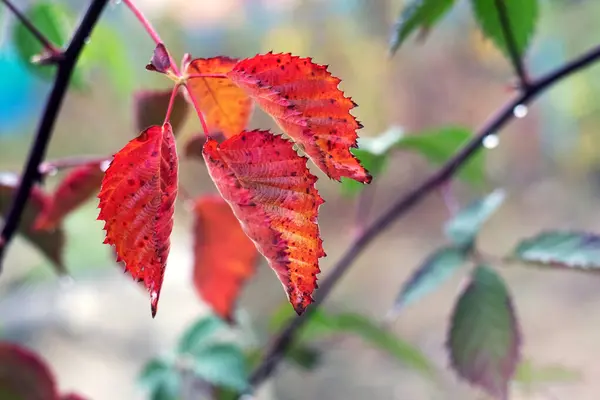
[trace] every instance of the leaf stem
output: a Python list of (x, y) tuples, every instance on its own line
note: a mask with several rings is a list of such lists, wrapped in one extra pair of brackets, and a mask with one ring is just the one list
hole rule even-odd
[(210, 135), (209, 129), (205, 119), (197, 101), (197, 100), (193, 94), (191, 89), (187, 83), (185, 83), (184, 86), (187, 91), (188, 95), (188, 96), (194, 107), (200, 120), (203, 130), (204, 135), (208, 138)]
[(187, 79), (204, 78), (228, 78), (226, 74), (192, 74), (187, 76)]
[(170, 118), (173, 107), (174, 101), (177, 95), (180, 85), (181, 84), (175, 84), (172, 90), (168, 106), (163, 124), (163, 125), (170, 121)]
[(50, 58), (46, 58), (45, 61), (48, 62), (55, 63), (60, 60), (62, 55), (62, 51), (55, 46), (29, 19), (14, 6), (10, 0), (1, 0), (7, 7), (15, 16), (36, 39), (42, 44), (48, 53), (50, 53)]
[(400, 217), (406, 213), (421, 200), (457, 173), (460, 169), (481, 147), (486, 136), (496, 133), (505, 125), (515, 118), (513, 110), (517, 106), (530, 103), (541, 93), (568, 76), (600, 60), (600, 46), (596, 46), (584, 54), (531, 83), (527, 90), (508, 102), (493, 115), (478, 131), (476, 135), (435, 173), (405, 196), (397, 200), (394, 205), (367, 228), (362, 235), (354, 240), (320, 285), (314, 296), (314, 302), (301, 316), (291, 319), (288, 324), (275, 336), (270, 346), (265, 352), (262, 361), (254, 370), (250, 379), (251, 386), (255, 389), (271, 376), (293, 341), (297, 332), (308, 320), (312, 314), (326, 299), (336, 285), (349, 269), (357, 258), (375, 238), (385, 231)]
[(70, 79), (86, 40), (91, 33), (108, 1), (109, 0), (91, 0), (89, 7), (80, 23), (62, 57), (57, 61), (58, 66), (52, 90), (46, 102), (45, 108), (34, 141), (27, 159), (19, 186), (13, 199), (0, 236), (0, 273), (2, 268), (2, 263), (7, 246), (15, 235), (34, 183), (40, 179), (39, 167), (45, 155), (47, 147), (52, 135), (54, 126), (62, 105)]
[(507, 47), (507, 48), (512, 64), (520, 83), (520, 89), (526, 91), (529, 89), (530, 85), (529, 79), (515, 39), (506, 5), (505, 0), (495, 0), (495, 3), (502, 31)]
[[(122, 0), (123, 2), (132, 12), (145, 29), (149, 35), (156, 44), (164, 44), (158, 33), (154, 28), (150, 22), (144, 15), (139, 8), (136, 7), (132, 0)], [(180, 72), (178, 68), (171, 55), (169, 54), (170, 63), (174, 73), (178, 76), (181, 76)]]

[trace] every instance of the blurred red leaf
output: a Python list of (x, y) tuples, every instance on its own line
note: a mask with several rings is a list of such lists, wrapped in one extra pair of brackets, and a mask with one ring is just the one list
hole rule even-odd
[[(19, 233), (23, 235), (26, 239), (40, 250), (53, 264), (59, 274), (65, 274), (66, 270), (63, 259), (63, 254), (65, 242), (65, 235), (61, 224), (55, 226), (53, 230), (47, 231), (42, 231), (34, 229), (34, 225), (42, 210), (47, 209), (50, 199), (39, 187), (33, 186), (28, 202), (22, 215), (19, 227)], [(4, 217), (9, 211), (14, 195), (19, 183), (19, 176), (7, 173), (0, 173), (0, 216)]]
[(170, 236), (173, 224), (174, 204), (177, 192), (178, 159), (171, 125), (167, 123), (163, 126), (153, 126), (144, 131), (116, 154), (104, 177), (99, 197), (100, 201), (98, 219), (105, 221), (106, 238), (105, 243), (114, 245), (118, 256), (117, 261), (124, 261), (128, 272), (137, 280), (143, 281), (150, 294), (152, 316), (155, 316), (170, 246)]
[(99, 164), (89, 164), (75, 168), (64, 178), (48, 201), (45, 207), (35, 221), (34, 229), (40, 229), (45, 230), (54, 229), (64, 218), (69, 213), (84, 203), (99, 191), (104, 173), (101, 169)]
[[(134, 111), (136, 128), (136, 132), (140, 132), (151, 126), (163, 124), (168, 107), (172, 92), (172, 88), (167, 90), (145, 90), (136, 92), (134, 96)], [(178, 92), (175, 98), (170, 116), (170, 122), (175, 135), (179, 134), (187, 116), (189, 109), (189, 105), (181, 93), (182, 92)]]
[(312, 294), (316, 286), (316, 276), (319, 272), (318, 259), (325, 256), (317, 222), (318, 207), (323, 202), (314, 185), (317, 178), (311, 174), (306, 166), (307, 159), (298, 155), (293, 149), (292, 143), (267, 131), (250, 131), (239, 134), (219, 144), (210, 137), (204, 147), (204, 155), (210, 175), (224, 199), (229, 203), (236, 217), (240, 220), (242, 228), (269, 262), (281, 281), (296, 312), (300, 315), (312, 301)]
[(56, 385), (52, 374), (46, 364), (40, 357), (29, 350), (16, 344), (4, 343), (0, 343), (0, 399), (13, 400), (54, 400), (58, 398)]
[(271, 115), (287, 135), (303, 146), (304, 150), (317, 166), (331, 178), (339, 181), (343, 176), (368, 184), (372, 178), (350, 151), (351, 147), (357, 147), (357, 130), (363, 127), (349, 111), (357, 105), (338, 88), (340, 80), (329, 73), (326, 66), (316, 64), (309, 58), (302, 58), (288, 54), (276, 54), (268, 53), (240, 61), (227, 75), (234, 82), (248, 93), (265, 111)]
[(257, 249), (241, 228), (240, 223), (233, 213), (228, 203), (220, 196), (209, 195), (197, 198), (194, 207), (195, 222), (194, 227), (194, 285), (200, 297), (210, 304), (216, 313), (226, 320), (231, 321), (237, 298), (246, 280), (254, 275), (258, 256)]
[(74, 393), (70, 393), (63, 395), (59, 398), (62, 400), (87, 400), (87, 398), (78, 394)]
[[(252, 101), (245, 92), (228, 78), (210, 77), (206, 78), (199, 77), (188, 79), (188, 86), (205, 118), (211, 132), (222, 132), (227, 138), (237, 134), (246, 128), (252, 112)], [(192, 60), (186, 71), (186, 75), (203, 74), (225, 74), (231, 71), (239, 60), (221, 56), (207, 59), (202, 58)]]
[[(201, 133), (193, 136), (186, 142), (184, 149), (184, 154), (186, 158), (190, 158), (199, 160), (204, 162), (203, 154), (202, 153), (204, 145), (206, 142), (206, 136)], [(225, 140), (225, 137), (219, 132), (210, 135), (219, 142)]]

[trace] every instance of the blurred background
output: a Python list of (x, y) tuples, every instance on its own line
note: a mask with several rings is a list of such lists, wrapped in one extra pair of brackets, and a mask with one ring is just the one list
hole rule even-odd
[[(364, 125), (362, 136), (375, 136), (394, 124), (411, 133), (447, 125), (460, 125), (475, 129), (512, 95), (513, 73), (506, 59), (478, 32), (467, 2), (463, 1), (422, 41), (411, 39), (391, 60), (388, 56), (389, 36), (404, 2), (396, 0), (136, 0), (138, 6), (155, 25), (176, 60), (188, 51), (195, 57), (227, 56), (248, 57), (271, 50), (311, 57), (342, 79), (341, 88), (360, 105), (353, 112)], [(146, 360), (169, 350), (185, 328), (207, 310), (192, 289), (191, 278), (193, 260), (190, 212), (182, 203), (178, 204), (171, 251), (157, 318), (151, 320), (147, 295), (115, 263), (110, 247), (102, 244), (103, 235), (94, 200), (68, 217), (65, 261), (74, 281), (58, 280), (49, 262), (20, 237), (12, 243), (0, 281), (0, 333), (5, 340), (17, 341), (39, 352), (55, 370), (61, 389), (76, 391), (94, 400), (147, 398), (135, 381)], [(473, 189), (457, 181), (454, 189), (461, 205), (499, 186), (507, 190), (507, 200), (482, 233), (478, 244), (486, 253), (504, 255), (522, 238), (548, 228), (578, 229), (599, 232), (600, 135), (600, 66), (595, 66), (557, 85), (532, 105), (526, 118), (516, 119), (502, 131), (498, 147), (486, 150), (486, 189)], [(258, 398), (289, 400), (312, 399), (481, 399), (481, 395), (454, 377), (443, 347), (448, 318), (464, 277), (459, 274), (437, 292), (404, 311), (392, 326), (393, 332), (423, 350), (439, 368), (442, 379), (439, 388), (358, 340), (345, 340), (325, 348), (322, 365), (311, 373), (283, 367)], [(594, 276), (555, 270), (540, 271), (513, 266), (499, 269), (510, 286), (522, 325), (525, 357), (544, 363), (556, 363), (582, 371), (583, 379), (576, 384), (556, 385), (528, 396), (515, 391), (514, 399), (598, 399), (600, 388), (600, 340), (600, 281)], [(48, 151), (47, 159), (83, 154), (112, 155), (134, 136), (132, 92), (140, 89), (169, 88), (169, 80), (144, 70), (155, 46), (125, 6), (116, 1), (105, 10), (102, 24), (115, 33), (116, 40), (91, 39), (85, 51), (104, 46), (103, 59), (89, 74), (82, 89), (69, 92)], [(371, 245), (337, 287), (324, 307), (329, 310), (352, 310), (380, 320), (390, 308), (402, 284), (427, 253), (445, 242), (441, 228), (448, 215), (442, 196), (434, 193)], [(10, 40), (15, 19), (5, 9), (0, 14), (0, 171), (19, 172), (26, 157), (50, 85), (21, 62)], [(532, 76), (537, 76), (598, 43), (600, 36), (600, 2), (589, 0), (542, 0), (538, 31), (526, 58)], [(312, 168), (320, 178), (317, 186), (326, 202), (320, 209), (320, 224), (327, 257), (320, 262), (324, 277), (350, 242), (355, 226), (356, 200), (341, 196), (340, 186)], [(385, 173), (377, 180), (370, 220), (434, 171), (434, 167), (415, 153), (396, 152)], [(239, 305), (266, 343), (265, 327), (271, 313), (286, 299), (280, 284), (263, 261), (257, 275), (244, 291)], [(193, 195), (217, 192), (201, 163), (185, 160), (181, 164), (182, 185)], [(268, 116), (257, 111), (250, 126), (279, 130)], [(196, 117), (189, 117), (183, 130), (189, 134), (201, 130)], [(64, 0), (76, 12), (84, 11), (87, 1)], [(24, 10), (33, 1), (19, 0), (14, 3)], [(57, 184), (60, 175), (47, 179), (48, 189)]]

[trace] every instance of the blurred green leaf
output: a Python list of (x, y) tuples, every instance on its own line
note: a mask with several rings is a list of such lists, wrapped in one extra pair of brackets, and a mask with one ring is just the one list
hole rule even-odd
[[(533, 35), (539, 12), (538, 7), (538, 0), (501, 0), (504, 2), (513, 38), (519, 55), (523, 55)], [(476, 19), (480, 26), (485, 36), (492, 40), (497, 47), (510, 59), (510, 54), (509, 52), (495, 0), (471, 0)]]
[[(308, 320), (300, 331), (296, 343), (304, 345), (311, 341), (328, 337), (335, 334), (350, 333), (360, 337), (373, 346), (382, 350), (402, 363), (428, 376), (432, 374), (433, 368), (425, 355), (417, 348), (388, 332), (367, 318), (354, 313), (328, 314), (321, 310), (314, 310)], [(271, 329), (274, 331), (283, 326), (293, 315), (290, 306), (275, 313), (271, 321)], [(284, 318), (286, 313), (289, 318)]]
[(303, 369), (307, 370), (311, 370), (317, 367), (320, 362), (320, 352), (313, 348), (307, 346), (297, 345), (293, 345), (290, 349), (286, 354), (286, 359), (292, 362)]
[(415, 30), (420, 29), (426, 31), (430, 30), (451, 8), (455, 0), (412, 0), (409, 4), (405, 5), (395, 26), (390, 45), (390, 54), (393, 55), (403, 43)]
[(500, 206), (504, 200), (505, 196), (505, 192), (501, 189), (497, 189), (485, 197), (473, 202), (463, 209), (445, 224), (444, 229), (446, 235), (452, 242), (461, 247), (471, 247), (476, 237), (484, 224)]
[(461, 377), (473, 384), (480, 387), (496, 398), (504, 400), (508, 399), (508, 387), (519, 361), (521, 340), (518, 323), (509, 293), (501, 277), (492, 269), (486, 266), (479, 266), (472, 274), (471, 281), (456, 303), (451, 319), (451, 325), (447, 343), (453, 367)]
[(226, 327), (224, 322), (214, 315), (210, 314), (210, 315), (202, 317), (186, 330), (179, 340), (177, 351), (179, 354), (186, 353), (194, 353), (207, 344), (212, 337), (217, 331)]
[(222, 386), (242, 392), (248, 388), (248, 372), (246, 366), (246, 359), (244, 354), (238, 346), (231, 344), (226, 344), (220, 343), (207, 346), (197, 350), (193, 356), (193, 368), (194, 374), (207, 382), (217, 386)]
[(595, 234), (584, 232), (576, 232), (550, 231), (541, 233), (535, 237), (522, 241), (517, 247), (514, 252), (514, 256), (521, 261), (533, 263), (574, 268), (596, 270), (600, 267), (600, 236)]
[(513, 378), (513, 382), (518, 383), (524, 391), (530, 392), (534, 390), (534, 386), (565, 383), (575, 383), (581, 381), (583, 378), (581, 371), (557, 364), (551, 365), (536, 365), (529, 360), (523, 360), (518, 366), (517, 370)]
[(120, 95), (129, 95), (133, 89), (135, 80), (135, 73), (130, 55), (125, 43), (122, 39), (120, 32), (106, 23), (101, 23), (94, 28), (89, 44), (86, 45), (80, 57), (80, 62), (83, 66), (90, 67), (101, 66), (107, 77), (111, 79), (114, 86)]
[[(374, 178), (383, 172), (387, 164), (389, 152), (402, 136), (402, 129), (396, 126), (392, 126), (386, 131), (380, 135), (375, 137), (360, 137), (358, 140), (359, 147), (351, 149), (351, 151)], [(349, 196), (354, 196), (364, 189), (365, 185), (352, 179), (342, 178), (342, 182), (341, 189), (343, 194)]]
[[(470, 130), (458, 127), (446, 127), (441, 129), (432, 131), (428, 131), (415, 135), (404, 136), (398, 143), (398, 147), (418, 152), (432, 163), (438, 165), (445, 163), (450, 158), (472, 138), (472, 134)], [(458, 177), (475, 186), (482, 186), (485, 181), (485, 174), (484, 153), (480, 150), (459, 170)]]
[(150, 391), (150, 398), (153, 400), (177, 400), (180, 398), (179, 394), (181, 389), (181, 383), (179, 374), (172, 364), (164, 360), (158, 359), (154, 359), (146, 364), (138, 380), (140, 385)]
[(467, 261), (468, 255), (464, 248), (444, 247), (437, 250), (424, 260), (424, 261), (415, 271), (409, 280), (404, 284), (391, 313), (394, 314), (400, 311), (402, 308), (419, 300), (436, 289), (447, 280)]
[[(74, 29), (74, 25), (70, 10), (60, 3), (54, 2), (39, 2), (32, 5), (24, 14), (38, 29), (43, 34), (58, 48), (63, 47), (67, 42)], [(17, 21), (14, 25), (13, 33), (12, 37), (18, 54), (24, 64), (35, 74), (45, 80), (51, 80), (55, 73), (57, 67), (48, 65), (36, 65), (31, 62), (33, 56), (44, 54), (44, 47), (30, 31), (22, 24)], [(85, 89), (85, 81), (78, 67), (73, 73), (70, 84), (77, 89)]]

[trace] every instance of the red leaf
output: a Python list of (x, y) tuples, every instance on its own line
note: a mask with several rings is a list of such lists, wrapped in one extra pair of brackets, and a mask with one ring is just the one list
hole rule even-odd
[(195, 202), (194, 211), (195, 216), (194, 235), (194, 284), (198, 293), (205, 301), (209, 303), (217, 314), (227, 320), (231, 321), (237, 298), (246, 280), (254, 275), (258, 254), (257, 249), (241, 228), (240, 223), (232, 212), (230, 207), (221, 196), (215, 195), (199, 197)]
[(0, 398), (5, 399), (42, 400), (54, 400), (58, 398), (57, 390), (53, 375), (45, 363), (40, 357), (29, 350), (16, 344), (4, 343), (0, 343)]
[[(245, 92), (228, 78), (208, 77), (210, 78), (189, 78), (187, 84), (205, 118), (211, 132), (221, 131), (227, 138), (239, 133), (246, 128), (252, 112), (252, 101)], [(193, 59), (187, 68), (186, 75), (201, 74), (225, 74), (231, 71), (239, 60), (226, 57), (215, 57), (207, 59)]]
[[(200, 160), (204, 162), (203, 154), (202, 153), (204, 145), (206, 142), (206, 137), (203, 133), (192, 136), (186, 143), (184, 149), (184, 153), (185, 157)], [(225, 140), (225, 137), (219, 132), (210, 135), (219, 142)]]
[[(134, 94), (134, 111), (136, 127), (136, 133), (144, 130), (153, 125), (161, 125), (164, 121), (166, 113), (172, 93), (172, 89), (167, 90), (139, 91)], [(182, 94), (178, 92), (174, 100), (170, 117), (170, 122), (175, 135), (179, 134), (180, 130), (184, 123), (189, 109), (189, 105)]]
[[(42, 231), (34, 229), (34, 225), (42, 210), (47, 209), (50, 199), (39, 187), (33, 186), (29, 199), (22, 216), (19, 227), (19, 233), (23, 235), (29, 241), (41, 251), (54, 265), (58, 274), (66, 274), (66, 269), (64, 264), (63, 255), (64, 247), (66, 239), (62, 226), (58, 225), (52, 231)], [(6, 173), (0, 174), (0, 216), (4, 216), (8, 213), (17, 188), (19, 183), (19, 177), (15, 175)]]
[(158, 43), (154, 50), (153, 55), (150, 62), (146, 67), (147, 70), (166, 74), (171, 68), (171, 64), (169, 55), (167, 50), (163, 43)]
[(248, 93), (265, 111), (271, 115), (287, 135), (303, 146), (308, 156), (331, 178), (339, 181), (343, 176), (368, 184), (372, 178), (350, 151), (351, 147), (357, 147), (357, 130), (363, 127), (349, 111), (357, 105), (337, 87), (340, 80), (329, 73), (326, 66), (313, 63), (310, 58), (301, 58), (287, 54), (275, 54), (269, 53), (240, 61), (227, 75), (234, 82)]
[(113, 245), (118, 255), (117, 261), (124, 261), (128, 272), (137, 280), (143, 281), (150, 294), (152, 316), (155, 316), (170, 246), (170, 236), (173, 224), (174, 204), (177, 192), (178, 159), (171, 125), (167, 123), (163, 126), (153, 126), (144, 131), (116, 154), (104, 177), (99, 197), (100, 201), (100, 211), (98, 219), (105, 221), (106, 238), (104, 242)]
[(224, 199), (229, 203), (235, 215), (240, 221), (244, 232), (249, 236), (277, 274), (287, 292), (290, 301), (297, 313), (301, 314), (312, 301), (312, 294), (316, 286), (316, 276), (319, 272), (318, 259), (325, 256), (317, 222), (318, 207), (323, 201), (314, 185), (317, 179), (306, 167), (306, 158), (300, 156), (293, 150), (292, 143), (267, 131), (252, 131), (239, 134), (219, 144), (210, 137), (204, 147), (204, 155), (210, 175)]
[(63, 180), (50, 198), (42, 212), (36, 220), (34, 228), (37, 229), (47, 230), (54, 229), (64, 218), (69, 213), (84, 203), (99, 191), (104, 173), (100, 168), (100, 164), (90, 164), (78, 167), (72, 170)]

